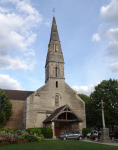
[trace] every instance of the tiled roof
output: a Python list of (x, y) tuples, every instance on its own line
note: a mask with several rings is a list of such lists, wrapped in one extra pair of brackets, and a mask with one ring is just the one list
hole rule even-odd
[(54, 118), (55, 117), (64, 109), (67, 107), (70, 109), (77, 118), (76, 120), (80, 122), (82, 122), (82, 119), (76, 114), (74, 112), (67, 104), (58, 108), (47, 118), (43, 121), (44, 123), (49, 122), (51, 122)]
[(33, 93), (35, 92), (33, 91), (25, 91), (19, 90), (15, 90), (1, 89), (4, 90), (6, 92), (9, 98), (9, 99), (16, 100), (26, 100), (27, 97)]
[(58, 108), (47, 118), (42, 122), (49, 122), (50, 121), (62, 110), (66, 105), (63, 106)]

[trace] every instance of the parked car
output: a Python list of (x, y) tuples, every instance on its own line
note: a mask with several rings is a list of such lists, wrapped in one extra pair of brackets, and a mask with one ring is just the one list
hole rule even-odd
[(113, 132), (109, 132), (109, 136), (111, 140), (114, 140), (115, 138), (115, 134)]
[(97, 132), (99, 131), (92, 133), (90, 137), (92, 139), (90, 140), (100, 139), (101, 135), (101, 131)]
[[(101, 135), (101, 131), (100, 131), (96, 134), (92, 134), (90, 138), (92, 139), (90, 140), (95, 140), (96, 138), (100, 139)], [(113, 132), (109, 132), (109, 136), (111, 140), (115, 140), (115, 134)]]
[(87, 138), (90, 138), (91, 134), (95, 134), (99, 132), (95, 130), (94, 130), (92, 131), (91, 132), (87, 134)]
[(82, 132), (80, 131), (72, 130), (74, 131), (70, 131), (65, 134), (59, 135), (58, 139), (66, 140), (69, 139), (75, 139), (82, 140), (83, 138)]
[(87, 134), (87, 138), (90, 138), (91, 134), (91, 132)]

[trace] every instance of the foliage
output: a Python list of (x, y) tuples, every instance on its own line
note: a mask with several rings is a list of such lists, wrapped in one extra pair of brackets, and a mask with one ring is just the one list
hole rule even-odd
[(12, 127), (11, 127), (7, 129), (6, 130), (4, 128), (1, 129), (4, 129), (4, 130), (0, 131), (0, 145), (4, 145), (12, 143), (19, 143), (28, 142), (32, 142), (39, 141), (37, 142), (44, 141), (44, 139), (43, 135), (34, 133), (30, 134), (27, 132), (23, 130), (17, 130)]
[(95, 125), (99, 127), (102, 127), (102, 116), (101, 105), (99, 103), (102, 99), (104, 103), (105, 101), (104, 108), (105, 122), (106, 126), (110, 125), (115, 126), (113, 125), (118, 125), (118, 80), (112, 79), (114, 80), (110, 79), (108, 80), (104, 80), (99, 84), (95, 87), (95, 91), (90, 95), (90, 101), (88, 107), (88, 119), (91, 127)]
[(38, 137), (36, 135), (32, 135), (28, 134), (27, 136), (26, 134), (26, 139), (30, 142), (38, 141)]
[(86, 105), (90, 99), (90, 97), (84, 94), (78, 94), (78, 95), (85, 103)]
[(86, 137), (88, 133), (90, 133), (92, 130), (88, 128), (83, 128), (82, 131), (84, 137)]
[(34, 133), (39, 134), (41, 133), (45, 138), (52, 138), (53, 134), (52, 129), (50, 128), (30, 128), (26, 129), (27, 132), (31, 134), (33, 133), (34, 135)]
[(9, 100), (8, 96), (4, 90), (0, 89), (0, 95), (4, 96), (4, 100), (3, 98), (4, 102), (3, 105), (4, 105), (2, 109), (1, 111), (0, 109), (0, 124), (3, 125), (8, 119), (9, 121), (9, 119), (12, 114), (12, 105), (10, 101)]
[(30, 134), (35, 134), (40, 135), (41, 133), (41, 129), (39, 128), (29, 128), (25, 130)]
[(3, 131), (5, 131), (4, 126), (0, 126), (0, 132)]

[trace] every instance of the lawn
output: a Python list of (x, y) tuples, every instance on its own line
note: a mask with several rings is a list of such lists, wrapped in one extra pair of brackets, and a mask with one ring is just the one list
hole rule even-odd
[(59, 140), (47, 140), (43, 142), (31, 142), (27, 143), (11, 144), (3, 146), (0, 146), (0, 150), (102, 150), (100, 149), (105, 150), (118, 150), (118, 147), (116, 146), (112, 146), (96, 143), (91, 143), (82, 141), (74, 140), (65, 140), (67, 141)]

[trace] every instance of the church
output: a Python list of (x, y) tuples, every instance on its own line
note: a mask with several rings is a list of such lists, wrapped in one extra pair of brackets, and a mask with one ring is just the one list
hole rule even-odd
[(64, 60), (62, 51), (58, 32), (55, 17), (53, 17), (52, 25), (47, 55), (45, 66), (45, 85), (34, 91), (9, 90), (5, 89), (4, 90), (7, 94), (12, 104), (12, 111), (13, 113), (9, 121), (6, 122), (5, 126), (6, 128), (11, 126), (14, 127), (25, 129), (33, 127), (48, 127), (52, 128), (53, 132), (53, 138), (58, 137), (58, 134), (59, 135), (71, 130), (82, 130), (82, 128), (86, 128), (85, 102), (78, 96), (76, 91), (69, 86), (65, 81), (64, 68)]

